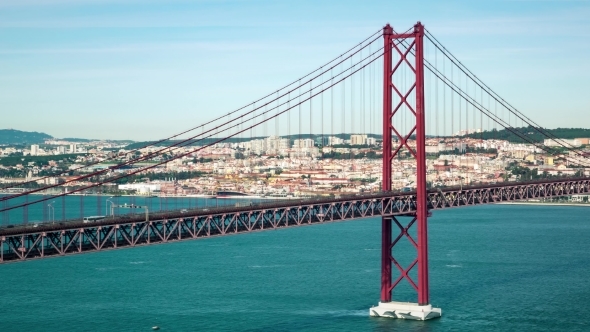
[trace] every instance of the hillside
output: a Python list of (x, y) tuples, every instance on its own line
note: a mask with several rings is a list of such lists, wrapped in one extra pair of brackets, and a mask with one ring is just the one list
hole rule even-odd
[[(505, 129), (499, 130), (485, 131), (481, 133), (468, 134), (467, 136), (473, 138), (506, 140), (517, 143), (527, 143), (531, 142), (542, 143), (546, 137), (540, 133), (533, 127), (527, 127), (512, 128), (513, 130), (520, 133), (528, 139), (525, 140), (514, 133)], [(590, 129), (578, 128), (558, 128), (554, 129), (546, 129), (544, 130), (558, 138), (564, 139), (585, 138), (590, 138)]]
[(43, 143), (46, 139), (50, 139), (53, 137), (45, 133), (33, 132), (29, 132), (12, 129), (0, 129), (0, 145), (9, 145), (26, 144), (24, 145), (33, 144), (38, 144)]
[[(182, 146), (201, 146), (215, 142), (219, 140), (219, 138), (205, 138), (201, 140), (192, 140), (186, 143), (182, 143)], [(255, 137), (233, 137), (228, 139), (223, 142), (227, 143), (235, 143), (244, 142), (256, 139), (263, 139), (269, 136), (259, 136)], [(321, 134), (303, 134), (299, 135), (295, 134), (293, 135), (281, 135), (281, 137), (286, 138), (290, 138), (291, 140), (300, 139), (307, 139), (309, 138), (314, 139), (318, 138), (322, 136)], [(129, 145), (124, 148), (131, 150), (135, 150), (150, 144), (152, 144), (156, 141), (145, 141), (141, 142), (136, 142)], [(172, 140), (158, 143), (156, 146), (166, 147), (181, 141), (179, 140)], [(334, 134), (333, 136), (344, 139), (350, 138), (350, 134), (342, 133)], [(381, 135), (367, 134), (369, 138), (370, 136), (381, 140)], [(324, 137), (332, 136), (333, 135), (324, 132)]]
[[(492, 139), (507, 140), (514, 143), (542, 143), (546, 138), (533, 127), (521, 127), (512, 129), (521, 133), (528, 139), (524, 140), (512, 132), (505, 129), (486, 131), (479, 133), (470, 134), (465, 137), (484, 139)], [(550, 133), (558, 138), (564, 139), (585, 138), (590, 138), (590, 129), (578, 128), (558, 128), (554, 129), (545, 129), (545, 131)], [(206, 138), (199, 141), (191, 139), (190, 143), (183, 143), (182, 146), (190, 145), (188, 146), (205, 145), (216, 141), (220, 138)], [(234, 137), (223, 141), (228, 143), (232, 143), (248, 141), (254, 139), (263, 139), (267, 136), (262, 136), (258, 137)], [(281, 137), (293, 139), (308, 138), (314, 139), (321, 136), (321, 134), (306, 134), (296, 135), (281, 135)], [(135, 142), (126, 146), (126, 149), (134, 150), (155, 142), (145, 142)], [(171, 145), (180, 142), (179, 140), (161, 142), (155, 145), (163, 147)], [(344, 139), (348, 139), (351, 135), (347, 133), (340, 133), (333, 136)], [(369, 137), (373, 137), (377, 139), (381, 139), (381, 135), (372, 134), (368, 134)], [(331, 135), (325, 132), (326, 137)], [(416, 138), (413, 134), (411, 138)]]

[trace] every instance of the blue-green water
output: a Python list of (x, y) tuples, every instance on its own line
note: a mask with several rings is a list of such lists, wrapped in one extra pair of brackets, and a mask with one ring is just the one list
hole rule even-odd
[[(232, 199), (225, 199), (190, 197), (176, 197), (114, 196), (101, 195), (95, 196), (73, 195), (54, 198), (41, 202), (30, 204), (25, 212), (22, 207), (0, 212), (0, 226), (10, 224), (37, 223), (76, 219), (81, 220), (83, 216), (93, 216), (114, 214), (118, 215), (134, 213), (144, 214), (144, 209), (136, 209), (122, 208), (123, 205), (135, 205), (145, 207), (151, 212), (157, 212), (171, 210), (228, 206), (234, 206), (238, 204), (245, 204), (266, 201), (258, 198)], [(36, 202), (50, 196), (37, 195), (31, 195), (0, 202), (0, 210), (30, 202)], [(0, 194), (0, 198), (8, 195)]]
[(421, 322), (368, 317), (368, 308), (379, 299), (380, 225), (378, 219), (371, 219), (230, 236), (26, 262), (0, 265), (0, 331), (149, 331), (156, 324), (164, 331), (510, 331), (589, 331), (590, 327), (586, 314), (590, 309), (590, 209), (581, 207), (517, 206), (498, 205), (436, 211), (429, 222), (431, 303), (443, 309), (443, 317), (437, 320)]

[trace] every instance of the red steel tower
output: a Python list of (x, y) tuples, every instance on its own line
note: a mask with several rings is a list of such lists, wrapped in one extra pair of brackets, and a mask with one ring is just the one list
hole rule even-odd
[[(419, 21), (411, 32), (399, 34), (388, 24), (383, 29), (384, 45), (383, 94), (383, 160), (382, 191), (392, 191), (392, 163), (395, 157), (399, 155), (404, 148), (412, 155), (416, 162), (416, 212), (409, 223), (405, 227), (393, 216), (382, 216), (382, 247), (381, 300), (379, 305), (370, 309), (370, 316), (378, 316), (424, 320), (441, 316), (441, 309), (431, 307), (429, 301), (427, 221), (428, 214), (427, 203), (425, 139), (424, 54), (423, 42), (424, 27)], [(402, 237), (407, 238), (417, 251), (417, 256), (409, 266), (404, 267), (394, 258), (393, 251), (395, 246)], [(392, 292), (404, 279), (417, 291), (417, 303), (399, 302), (392, 301)], [(403, 108), (408, 109), (415, 121), (404, 133), (394, 125), (393, 117)], [(395, 75), (400, 73), (401, 66), (407, 66), (410, 78), (416, 77), (410, 84), (396, 84)], [(392, 239), (392, 227), (395, 223), (400, 232), (396, 239)], [(413, 239), (409, 231), (414, 224), (417, 229), (417, 241)], [(410, 271), (417, 266), (417, 283), (410, 277)], [(410, 147), (409, 140), (415, 134), (415, 148)], [(397, 277), (392, 280), (394, 265)], [(394, 53), (397, 61), (393, 64)]]

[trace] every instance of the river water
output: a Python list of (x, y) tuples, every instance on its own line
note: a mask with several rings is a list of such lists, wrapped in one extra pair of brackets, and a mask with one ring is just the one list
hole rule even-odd
[[(586, 313), (590, 311), (590, 208), (516, 205), (489, 205), (438, 211), (429, 219), (431, 303), (444, 311), (441, 319), (423, 322), (368, 317), (368, 308), (378, 302), (380, 273), (380, 221), (376, 218), (198, 240), (0, 265), (0, 331), (150, 331), (156, 324), (163, 331), (518, 331), (589, 331), (590, 327)], [(401, 262), (408, 265), (412, 249), (405, 239), (398, 251)], [(394, 294), (395, 299), (412, 300), (411, 290), (407, 284)]]
[[(244, 205), (260, 202), (268, 202), (268, 199), (253, 198), (233, 199), (225, 199), (194, 197), (120, 196), (92, 195), (73, 195), (43, 200), (51, 196), (38, 195), (30, 195), (11, 199), (9, 202), (0, 202), (0, 211), (12, 207), (18, 207), (13, 209), (0, 212), (0, 226), (11, 224), (44, 223), (65, 220), (80, 220), (84, 217), (92, 216), (119, 215), (135, 213), (143, 214), (147, 208), (149, 213), (169, 210), (174, 211), (186, 209)], [(26, 210), (18, 206), (28, 204)], [(8, 194), (0, 194), (0, 197), (4, 197)], [(130, 208), (135, 206), (140, 208)]]

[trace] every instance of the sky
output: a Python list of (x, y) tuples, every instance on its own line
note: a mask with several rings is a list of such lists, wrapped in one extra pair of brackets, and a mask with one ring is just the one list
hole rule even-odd
[(314, 69), (343, 52), (388, 23), (403, 32), (418, 20), (484, 82), (510, 103), (544, 127), (590, 127), (590, 0), (552, 0), (348, 1), (297, 0), (293, 1), (189, 0), (122, 0), (0, 0), (0, 129), (8, 128), (44, 132), (56, 137), (150, 140), (166, 137), (247, 104)]

